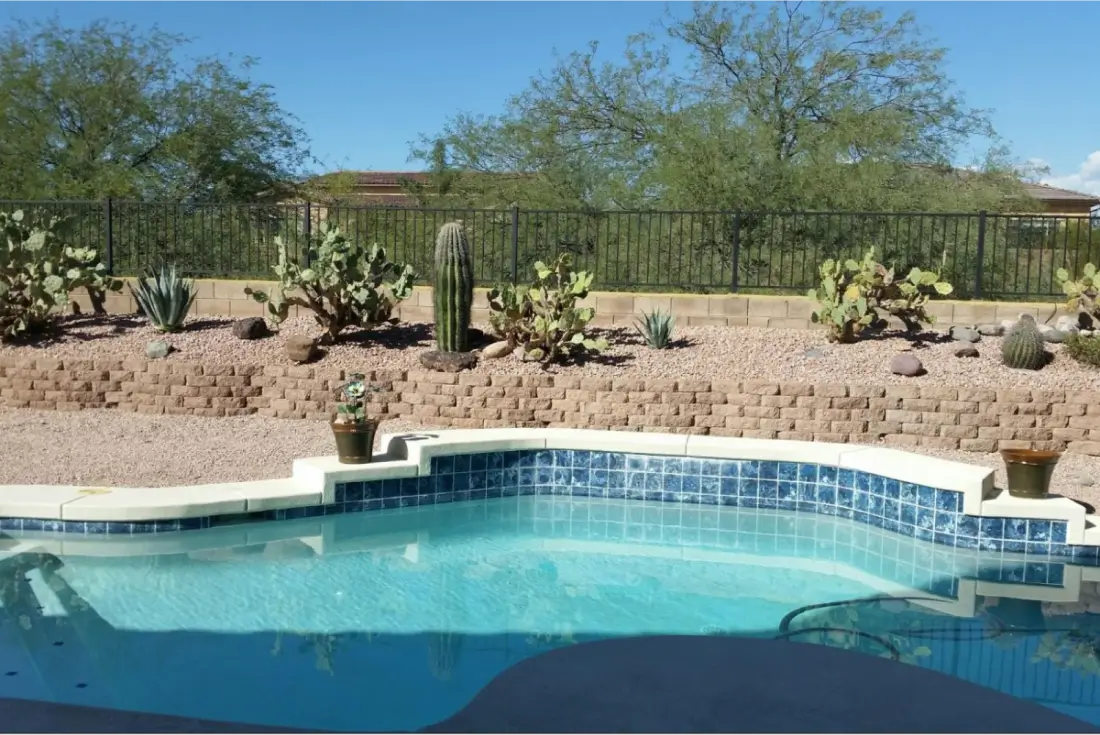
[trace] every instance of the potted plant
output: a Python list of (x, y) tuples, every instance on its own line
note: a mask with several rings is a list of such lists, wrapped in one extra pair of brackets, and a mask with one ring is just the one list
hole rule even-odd
[(369, 389), (362, 374), (352, 374), (348, 382), (338, 389), (339, 397), (336, 408), (336, 416), (331, 423), (337, 447), (338, 461), (345, 464), (363, 464), (371, 462), (372, 458), (374, 440), (379, 420), (366, 417), (366, 395)]
[(1006, 466), (1008, 490), (1010, 496), (1033, 499), (1043, 499), (1049, 497), (1049, 487), (1055, 467), (1061, 456), (1061, 452), (1048, 450), (1022, 449), (1003, 449), (1001, 455)]

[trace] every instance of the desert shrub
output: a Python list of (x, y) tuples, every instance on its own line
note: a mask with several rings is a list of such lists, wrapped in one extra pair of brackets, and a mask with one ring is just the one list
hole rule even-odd
[(157, 271), (148, 268), (145, 277), (138, 279), (129, 287), (141, 311), (148, 317), (155, 328), (163, 332), (176, 332), (181, 330), (187, 314), (196, 296), (194, 281), (180, 277), (175, 266), (163, 266)]
[(70, 219), (54, 217), (37, 217), (20, 210), (0, 213), (0, 229), (4, 243), (0, 245), (0, 339), (10, 340), (22, 335), (31, 335), (50, 330), (57, 325), (56, 318), (69, 305), (71, 291), (85, 287), (91, 296), (101, 298), (108, 291), (120, 291), (123, 282), (109, 277), (106, 266), (95, 249), (70, 245)]
[(551, 267), (540, 261), (535, 263), (536, 278), (531, 285), (501, 285), (489, 291), (490, 322), (497, 335), (520, 349), (523, 358), (547, 363), (607, 349), (607, 340), (590, 338), (584, 333), (596, 313), (592, 307), (578, 307), (576, 303), (588, 295), (593, 279), (590, 272), (572, 270), (570, 255), (563, 253)]
[(1065, 352), (1071, 357), (1080, 363), (1100, 368), (1100, 338), (1093, 336), (1083, 336), (1079, 334), (1073, 334), (1066, 338), (1064, 345)]
[(385, 249), (376, 243), (367, 248), (347, 237), (335, 226), (325, 221), (311, 237), (307, 247), (307, 266), (293, 261), (284, 242), (277, 238), (278, 264), (273, 268), (280, 282), (270, 293), (246, 287), (245, 292), (258, 302), (267, 304), (268, 317), (277, 326), (287, 319), (291, 305), (309, 309), (323, 330), (322, 341), (332, 343), (346, 327), (357, 326), (369, 329), (390, 319), (394, 308), (411, 294), (416, 274), (411, 266), (387, 261)]
[(635, 328), (651, 349), (667, 349), (670, 345), (675, 327), (675, 320), (670, 312), (666, 313), (658, 309), (652, 312), (642, 314), (642, 317), (636, 320)]
[(842, 262), (829, 259), (820, 266), (820, 287), (808, 291), (808, 296), (820, 304), (812, 315), (812, 321), (828, 326), (830, 341), (846, 343), (854, 342), (865, 328), (881, 323), (887, 315), (901, 320), (908, 331), (915, 332), (924, 324), (932, 324), (936, 321), (924, 308), (934, 295), (945, 296), (953, 291), (952, 285), (941, 279), (939, 272), (912, 268), (904, 278), (897, 278), (893, 268), (888, 268), (874, 259), (874, 248), (870, 248), (862, 261), (849, 260)]

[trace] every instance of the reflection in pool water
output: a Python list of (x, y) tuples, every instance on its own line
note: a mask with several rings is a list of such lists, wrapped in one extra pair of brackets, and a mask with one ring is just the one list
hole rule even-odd
[(1058, 560), (984, 554), (923, 544), (841, 519), (772, 511), (544, 496), (525, 497), (217, 529), (152, 540), (175, 547), (113, 556), (102, 555), (114, 541), (86, 541), (90, 555), (57, 555), (48, 539), (40, 548), (24, 539), (0, 561), (0, 695), (253, 723), (339, 730), (415, 729), (443, 719), (464, 706), (495, 675), (526, 657), (585, 640), (650, 633), (774, 636), (850, 649), (941, 671), (1100, 724), (1100, 592), (1095, 568), (1070, 567)]

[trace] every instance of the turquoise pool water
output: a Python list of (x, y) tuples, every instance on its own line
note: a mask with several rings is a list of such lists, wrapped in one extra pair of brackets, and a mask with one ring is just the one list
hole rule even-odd
[[(463, 707), (487, 682), (514, 663), (559, 645), (646, 633), (777, 636), (902, 659), (1039, 702), (1100, 725), (1100, 628), (1083, 597), (1059, 606), (978, 597), (976, 605), (960, 614), (958, 599), (973, 599), (974, 580), (1061, 588), (1073, 571), (1060, 561), (940, 549), (884, 531), (822, 515), (535, 495), (176, 534), (175, 547), (126, 551), (119, 541), (86, 539), (81, 554), (58, 555), (33, 549), (25, 538), (0, 555), (0, 695), (250, 723), (330, 730), (409, 730), (437, 722)], [(157, 535), (156, 544), (173, 543), (172, 534)]]

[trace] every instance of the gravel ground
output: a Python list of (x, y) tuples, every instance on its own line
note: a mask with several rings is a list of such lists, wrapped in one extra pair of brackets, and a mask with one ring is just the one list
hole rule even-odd
[[(152, 416), (107, 410), (60, 412), (0, 408), (0, 475), (0, 484), (30, 483), (135, 486), (150, 487), (288, 477), (294, 458), (334, 454), (331, 430), (326, 422), (255, 417), (213, 418), (182, 416)], [(1066, 454), (1054, 474), (1054, 491), (1100, 507), (1100, 457)], [(1003, 466), (999, 455), (927, 450), (930, 455), (997, 468), (997, 485), (1004, 486)], [(433, 428), (405, 420), (387, 420), (380, 429), (387, 433)]]
[[(926, 335), (927, 341), (915, 343), (896, 335), (868, 339), (853, 345), (829, 345), (819, 330), (710, 327), (684, 327), (677, 330), (677, 346), (668, 350), (649, 350), (630, 328), (602, 331), (613, 345), (605, 354), (580, 365), (553, 367), (550, 372), (571, 375), (633, 378), (764, 379), (796, 382), (917, 383), (965, 387), (1100, 390), (1100, 370), (1082, 365), (1061, 354), (1061, 345), (1051, 345), (1054, 362), (1038, 372), (1012, 370), (1000, 364), (1000, 338), (982, 338), (977, 358), (954, 358), (954, 344), (938, 333)], [(0, 355), (90, 358), (143, 358), (145, 345), (153, 339), (167, 339), (177, 350), (166, 359), (217, 363), (288, 364), (282, 347), (286, 335), (317, 333), (313, 319), (302, 316), (285, 322), (280, 335), (257, 341), (239, 341), (230, 334), (230, 318), (203, 317), (190, 320), (187, 331), (163, 337), (136, 316), (113, 316), (104, 318), (67, 318), (66, 330), (56, 340), (32, 346), (1, 346)], [(383, 327), (371, 332), (349, 331), (345, 341), (328, 349), (320, 365), (363, 371), (374, 369), (421, 369), (417, 356), (432, 346), (430, 324), (405, 323), (395, 327)], [(474, 373), (540, 374), (540, 366), (511, 357), (480, 362)], [(889, 365), (892, 356), (909, 349), (921, 359), (927, 374), (913, 379), (890, 374)], [(806, 356), (810, 349), (820, 350), (820, 357)]]

